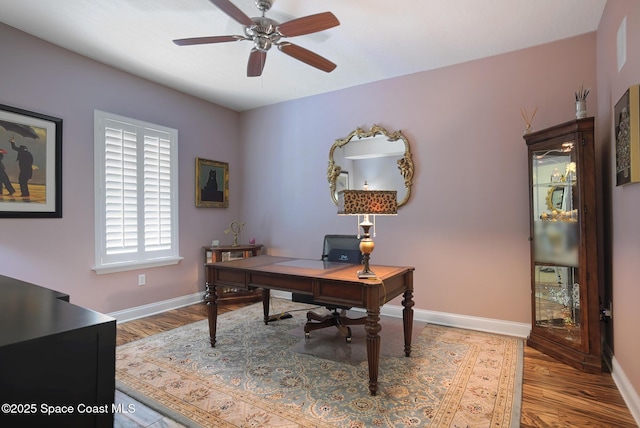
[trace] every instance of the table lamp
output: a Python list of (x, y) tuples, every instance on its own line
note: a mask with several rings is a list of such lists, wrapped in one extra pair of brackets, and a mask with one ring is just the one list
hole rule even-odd
[[(362, 227), (364, 234), (359, 245), (360, 250), (363, 255), (364, 269), (358, 272), (358, 278), (363, 279), (376, 277), (375, 273), (370, 270), (369, 265), (370, 256), (375, 246), (369, 232), (371, 227), (374, 226), (374, 237), (375, 235), (375, 216), (380, 215), (397, 215), (397, 191), (369, 190), (344, 190), (339, 192), (338, 197), (338, 215), (354, 215), (358, 216), (358, 222), (360, 227)], [(361, 221), (359, 216), (363, 216)], [(371, 215), (373, 222), (370, 220)]]

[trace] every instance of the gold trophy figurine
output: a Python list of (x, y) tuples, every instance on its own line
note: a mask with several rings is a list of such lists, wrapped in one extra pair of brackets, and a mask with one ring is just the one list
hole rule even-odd
[(241, 223), (236, 221), (234, 221), (230, 224), (229, 228), (224, 231), (225, 234), (233, 233), (234, 237), (233, 243), (232, 246), (238, 246), (238, 237), (245, 223)]

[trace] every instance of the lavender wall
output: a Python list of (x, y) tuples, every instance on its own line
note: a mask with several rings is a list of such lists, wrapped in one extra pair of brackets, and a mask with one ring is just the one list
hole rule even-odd
[[(103, 65), (27, 35), (0, 23), (0, 89), (0, 103), (45, 114), (63, 119), (63, 219), (0, 219), (0, 273), (68, 293), (72, 302), (105, 313), (195, 293), (204, 288), (201, 248), (215, 237), (225, 240), (224, 230), (230, 222), (239, 218), (239, 197), (241, 179), (238, 124), (239, 118), (237, 113), (163, 87)], [(94, 108), (179, 129), (180, 229), (180, 251), (185, 260), (174, 266), (112, 274), (98, 275), (90, 269), (94, 263), (93, 122)], [(195, 209), (195, 157), (200, 157), (230, 163), (230, 209)], [(137, 286), (139, 273), (146, 273), (146, 286)], [(8, 148), (8, 141), (0, 141), (0, 147)]]
[[(372, 262), (415, 266), (415, 298), (416, 308), (526, 323), (530, 322), (530, 274), (527, 153), (522, 134), (525, 126), (519, 110), (539, 108), (532, 127), (539, 129), (575, 118), (574, 91), (583, 84), (595, 91), (596, 41), (594, 33), (551, 44), (433, 71), (421, 73), (253, 110), (241, 115), (241, 134), (246, 185), (242, 198), (242, 211), (249, 233), (265, 244), (271, 254), (316, 258), (320, 256), (322, 236), (327, 233), (356, 233), (356, 220), (350, 217), (338, 217), (330, 199), (326, 173), (329, 149), (335, 139), (347, 136), (352, 129), (378, 124), (390, 130), (402, 130), (411, 142), (416, 171), (412, 198), (396, 217), (379, 218)], [(594, 95), (589, 101), (594, 110), (596, 99)]]
[[(640, 184), (632, 184), (622, 187), (615, 187), (615, 145), (613, 107), (630, 85), (640, 84), (640, 6), (636, 0), (608, 1), (598, 29), (597, 38), (598, 65), (597, 69), (599, 102), (597, 112), (599, 120), (598, 140), (601, 145), (601, 157), (603, 161), (603, 189), (605, 212), (605, 251), (612, 268), (607, 273), (607, 280), (612, 282), (613, 294), (614, 356), (629, 382), (627, 393), (635, 399), (635, 408), (631, 406), (636, 418), (640, 420), (640, 363), (640, 342), (637, 331), (640, 321), (638, 306), (640, 295), (640, 227), (638, 216), (640, 209)], [(619, 26), (626, 15), (627, 22), (627, 62), (621, 70), (617, 71), (616, 39)]]

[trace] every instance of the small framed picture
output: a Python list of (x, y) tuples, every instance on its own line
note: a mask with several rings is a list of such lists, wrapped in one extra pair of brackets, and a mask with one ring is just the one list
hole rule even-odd
[(0, 104), (0, 218), (62, 218), (62, 119)]
[(616, 153), (616, 186), (640, 182), (640, 85), (635, 85), (630, 87), (616, 104), (614, 110)]
[(209, 160), (201, 158), (196, 158), (196, 207), (221, 208), (228, 208), (229, 179), (229, 172), (228, 163)]

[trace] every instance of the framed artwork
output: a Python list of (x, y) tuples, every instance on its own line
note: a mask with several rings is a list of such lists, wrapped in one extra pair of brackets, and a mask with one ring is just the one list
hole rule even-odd
[(616, 186), (624, 185), (640, 181), (640, 85), (635, 85), (630, 87), (621, 98), (615, 106), (614, 112), (616, 149)]
[(200, 158), (196, 158), (196, 207), (228, 208), (229, 176), (228, 163), (209, 160)]
[(0, 218), (62, 218), (62, 119), (0, 104)]

